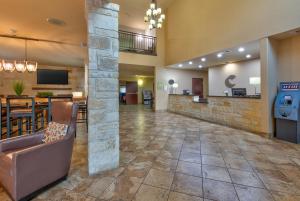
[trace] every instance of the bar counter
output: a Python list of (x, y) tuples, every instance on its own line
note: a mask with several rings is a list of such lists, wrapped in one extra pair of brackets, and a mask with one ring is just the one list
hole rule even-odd
[(193, 102), (193, 95), (186, 95), (170, 94), (168, 102), (168, 111), (186, 116), (203, 120), (219, 124), (252, 132), (263, 134), (263, 126), (261, 122), (262, 116), (261, 117), (262, 100), (257, 96), (240, 97), (220, 96), (209, 96), (201, 101), (197, 102)]

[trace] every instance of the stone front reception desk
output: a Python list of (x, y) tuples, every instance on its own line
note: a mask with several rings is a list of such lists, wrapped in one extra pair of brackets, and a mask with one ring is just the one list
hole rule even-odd
[(261, 134), (264, 134), (263, 130), (261, 110), (262, 105), (262, 101), (260, 98), (256, 97), (209, 97), (206, 99), (200, 99), (200, 102), (194, 102), (193, 96), (178, 95), (173, 94), (169, 95), (168, 107), (168, 111), (187, 116), (227, 126)]

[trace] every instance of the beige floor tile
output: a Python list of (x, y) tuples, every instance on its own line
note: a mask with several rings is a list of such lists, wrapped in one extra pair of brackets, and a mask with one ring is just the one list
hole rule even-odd
[(220, 156), (206, 155), (202, 155), (202, 164), (205, 165), (211, 165), (215, 166), (226, 167), (225, 163), (222, 157)]
[(169, 192), (166, 190), (150, 186), (144, 185), (142, 185), (136, 195), (134, 199), (132, 200), (137, 201), (167, 201)]
[(168, 189), (171, 187), (174, 175), (174, 172), (170, 172), (153, 169), (151, 169), (148, 174), (144, 182), (144, 184), (150, 185), (156, 187)]
[(264, 186), (262, 182), (258, 176), (253, 172), (240, 171), (240, 170), (229, 169), (229, 171), (231, 178), (233, 182), (233, 183), (238, 184), (255, 187), (262, 188), (264, 188)]
[(183, 161), (179, 161), (178, 164), (177, 169), (176, 171), (181, 173), (193, 176), (202, 177), (202, 169), (201, 164), (196, 163), (192, 163)]
[(194, 196), (192, 196), (176, 192), (170, 192), (168, 201), (203, 201), (203, 198), (198, 197)]
[(111, 201), (116, 200), (131, 201), (134, 197), (137, 191), (141, 185), (140, 183), (136, 183), (132, 181), (131, 181), (126, 177), (122, 176), (120, 177), (119, 177), (102, 193), (98, 198), (105, 200), (109, 200)]
[(222, 167), (213, 166), (209, 165), (203, 165), (202, 168), (203, 179), (204, 178), (218, 180), (218, 181), (231, 182), (231, 179), (227, 169)]
[(250, 187), (242, 186), (238, 186), (236, 185), (235, 187), (240, 201), (273, 201), (272, 195), (266, 190), (264, 189)]
[(178, 160), (166, 158), (158, 157), (153, 163), (153, 164), (152, 168), (160, 170), (169, 171), (175, 171), (176, 169), (176, 165), (177, 167)]
[(249, 171), (253, 171), (252, 167), (250, 165), (245, 159), (229, 158), (224, 158), (226, 165), (228, 168), (242, 170)]
[(238, 197), (237, 197), (233, 184), (224, 182), (217, 181), (206, 179), (204, 179), (203, 184), (204, 194), (204, 198), (213, 200), (224, 201), (238, 201)]
[(200, 153), (183, 152), (181, 152), (179, 160), (182, 161), (190, 162), (195, 163), (200, 163), (201, 165), (201, 158)]
[(285, 193), (279, 192), (271, 192), (275, 201), (299, 201), (300, 199), (300, 195), (297, 195)]
[(174, 179), (172, 186), (172, 191), (174, 191), (186, 194), (202, 197), (203, 196), (202, 185), (202, 178), (192, 176), (176, 173)]

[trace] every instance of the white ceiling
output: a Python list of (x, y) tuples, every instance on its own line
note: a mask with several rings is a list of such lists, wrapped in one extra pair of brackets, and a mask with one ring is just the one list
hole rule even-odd
[[(245, 60), (259, 58), (260, 54), (259, 41), (256, 41), (252, 42), (235, 47), (226, 49), (206, 55), (192, 59), (188, 61), (184, 61), (181, 63), (174, 64), (167, 67), (173, 68), (180, 69), (191, 69), (206, 70), (210, 67), (213, 67), (228, 63), (232, 63)], [(246, 50), (244, 52), (240, 52), (237, 50), (241, 47), (242, 47)], [(216, 57), (220, 52), (223, 56), (220, 58)], [(246, 54), (250, 54), (252, 58), (246, 58)], [(201, 59), (203, 58), (207, 59), (204, 63)], [(192, 64), (188, 64), (191, 60)], [(199, 67), (200, 64), (203, 67)], [(182, 65), (182, 67), (179, 66)]]

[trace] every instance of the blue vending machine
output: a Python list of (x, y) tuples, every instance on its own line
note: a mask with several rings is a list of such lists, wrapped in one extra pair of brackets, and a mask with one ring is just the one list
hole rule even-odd
[(280, 90), (277, 96), (275, 104), (276, 131), (276, 138), (295, 143), (299, 144), (300, 142), (300, 86), (300, 82), (281, 82), (280, 85)]

